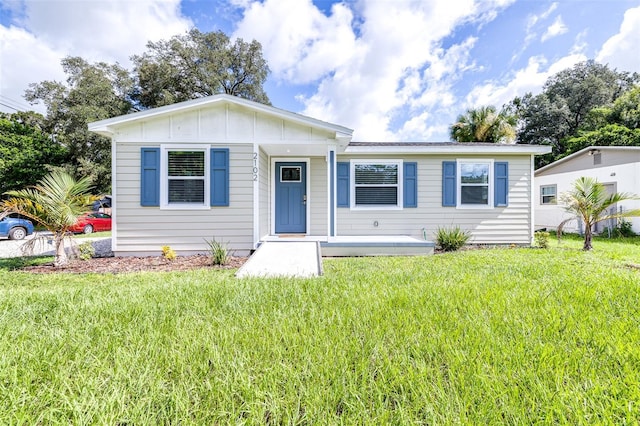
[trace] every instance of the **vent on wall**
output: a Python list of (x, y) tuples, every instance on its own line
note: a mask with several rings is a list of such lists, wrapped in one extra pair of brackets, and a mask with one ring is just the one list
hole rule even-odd
[(594, 152), (593, 159), (593, 164), (596, 165), (600, 165), (601, 163), (601, 153), (599, 152), (595, 153)]

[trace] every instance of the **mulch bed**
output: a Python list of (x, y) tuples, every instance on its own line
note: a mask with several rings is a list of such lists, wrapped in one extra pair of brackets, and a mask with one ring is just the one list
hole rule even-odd
[(167, 272), (172, 271), (187, 271), (197, 269), (206, 269), (217, 270), (238, 268), (246, 262), (247, 257), (230, 257), (228, 263), (224, 265), (212, 265), (211, 258), (203, 255), (196, 255), (192, 256), (180, 256), (173, 260), (168, 260), (162, 257), (114, 257), (94, 258), (87, 260), (72, 260), (67, 266), (55, 268), (52, 263), (34, 266), (28, 266), (21, 269), (21, 271), (36, 273), (75, 273), (80, 274), (87, 273), (114, 274), (138, 272), (157, 271)]

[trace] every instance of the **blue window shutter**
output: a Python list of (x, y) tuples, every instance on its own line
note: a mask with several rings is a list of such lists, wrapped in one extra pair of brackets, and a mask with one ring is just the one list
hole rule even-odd
[(210, 167), (211, 171), (210, 192), (210, 206), (229, 206), (229, 148), (212, 148), (210, 151)]
[(403, 179), (404, 183), (403, 185), (404, 189), (403, 194), (403, 206), (406, 208), (413, 208), (417, 207), (417, 162), (403, 162)]
[(141, 179), (140, 202), (142, 206), (160, 206), (160, 148), (141, 148)]
[(442, 206), (451, 206), (455, 207), (457, 202), (456, 197), (457, 192), (456, 187), (456, 171), (457, 167), (455, 161), (443, 161), (442, 166)]
[(504, 207), (508, 205), (508, 162), (495, 162), (494, 165), (494, 203), (496, 207)]
[(350, 207), (350, 162), (337, 162), (337, 207)]

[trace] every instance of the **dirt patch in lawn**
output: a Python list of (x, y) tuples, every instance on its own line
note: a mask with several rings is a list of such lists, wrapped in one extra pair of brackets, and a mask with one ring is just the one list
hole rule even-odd
[(69, 264), (62, 267), (54, 267), (52, 263), (25, 267), (21, 271), (36, 273), (76, 273), (80, 274), (89, 273), (115, 274), (136, 272), (159, 271), (167, 272), (174, 271), (185, 271), (197, 269), (209, 269), (216, 270), (240, 268), (248, 258), (244, 257), (230, 257), (228, 263), (224, 265), (212, 265), (211, 258), (203, 255), (196, 255), (192, 256), (180, 256), (173, 260), (168, 260), (162, 257), (116, 257), (94, 258), (87, 260), (72, 260)]

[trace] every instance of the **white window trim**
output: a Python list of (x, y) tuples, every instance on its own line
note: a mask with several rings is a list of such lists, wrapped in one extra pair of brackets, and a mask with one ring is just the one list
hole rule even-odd
[[(403, 159), (396, 160), (352, 159), (350, 163), (350, 210), (403, 210)], [(355, 169), (356, 164), (373, 164), (396, 165), (398, 166), (398, 178), (397, 205), (376, 205), (360, 206), (356, 205), (356, 201), (355, 190), (356, 186)]]
[[(160, 194), (160, 209), (165, 210), (210, 210), (210, 145), (194, 145), (196, 144), (184, 145), (172, 144), (170, 145), (161, 145)], [(204, 178), (205, 182), (204, 189), (204, 203), (173, 203), (169, 204), (168, 199), (168, 151), (200, 151), (204, 152), (205, 168)]]
[[(557, 184), (548, 184), (546, 185), (541, 185), (540, 188), (539, 198), (539, 202), (541, 206), (553, 206), (557, 205), (557, 196), (558, 198)], [(543, 188), (547, 188), (550, 187), (554, 187), (555, 189), (555, 194), (554, 196), (555, 200), (554, 202), (544, 203), (543, 200)]]
[[(470, 158), (472, 159), (458, 159), (456, 162), (456, 191), (457, 209), (480, 209), (484, 210), (489, 209), (494, 209), (494, 182), (495, 178), (494, 173), (494, 159)], [(463, 164), (477, 164), (480, 163), (485, 163), (489, 164), (488, 187), (488, 205), (474, 204), (462, 204), (461, 189), (461, 169)]]

